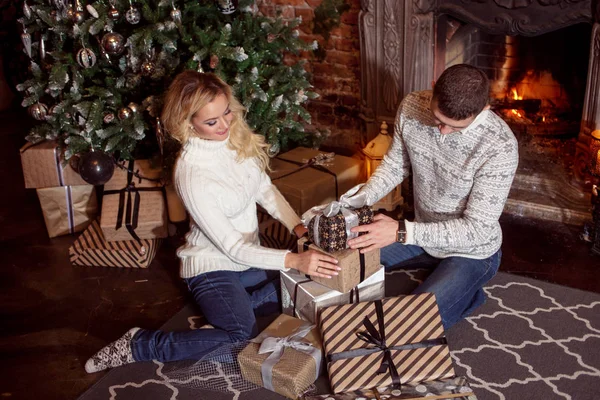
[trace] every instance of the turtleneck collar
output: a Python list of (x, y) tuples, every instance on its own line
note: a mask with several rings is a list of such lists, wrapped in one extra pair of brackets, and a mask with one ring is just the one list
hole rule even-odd
[(184, 146), (184, 152), (199, 153), (197, 152), (206, 153), (210, 153), (217, 154), (227, 150), (228, 149), (227, 145), (229, 142), (229, 135), (225, 140), (221, 141), (212, 140), (208, 140), (197, 137), (193, 137), (188, 140)]

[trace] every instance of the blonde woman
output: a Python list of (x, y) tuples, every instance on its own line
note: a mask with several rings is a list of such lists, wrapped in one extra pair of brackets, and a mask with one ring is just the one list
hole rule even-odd
[(179, 248), (177, 253), (181, 261), (180, 274), (206, 319), (215, 328), (175, 332), (152, 331), (138, 328), (131, 329), (121, 338), (105, 347), (86, 362), (86, 372), (95, 372), (137, 361), (159, 360), (163, 362), (185, 359), (197, 359), (224, 344), (251, 339), (257, 334), (255, 314), (276, 313), (279, 309), (279, 270), (296, 269), (306, 274), (321, 277), (337, 275), (339, 268), (335, 258), (313, 251), (297, 254), (284, 250), (268, 249), (259, 245), (256, 202), (297, 235), (302, 235), (305, 230), (298, 217), (265, 172), (268, 167), (267, 145), (262, 136), (252, 133), (244, 119), (244, 108), (232, 95), (231, 88), (214, 74), (185, 71), (175, 77), (166, 94), (162, 117), (165, 128), (183, 146), (176, 165), (174, 176), (176, 188), (190, 216), (190, 231), (186, 237), (186, 244)]

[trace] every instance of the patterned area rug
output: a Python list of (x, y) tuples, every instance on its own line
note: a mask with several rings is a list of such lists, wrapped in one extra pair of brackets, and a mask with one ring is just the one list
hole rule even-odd
[[(600, 398), (600, 295), (568, 288), (500, 272), (485, 288), (488, 298), (487, 302), (472, 315), (452, 328), (447, 334), (457, 374), (467, 377), (479, 400), (503, 400), (507, 399), (550, 400), (556, 399), (593, 400)], [(110, 399), (180, 399), (285, 399), (274, 393), (261, 389), (240, 393), (233, 388), (220, 392), (194, 389), (173, 379), (166, 372), (170, 366), (156, 361), (151, 363), (137, 363), (112, 370), (79, 398), (83, 400)], [(392, 272), (386, 276), (386, 295), (391, 296), (408, 292), (426, 277), (423, 269)], [(183, 309), (164, 326), (165, 330), (197, 329), (201, 319), (191, 305)], [(328, 393), (328, 382), (323, 375), (316, 383), (316, 393)], [(201, 381), (209, 377), (199, 375), (195, 380)], [(265, 326), (270, 321), (261, 321)]]

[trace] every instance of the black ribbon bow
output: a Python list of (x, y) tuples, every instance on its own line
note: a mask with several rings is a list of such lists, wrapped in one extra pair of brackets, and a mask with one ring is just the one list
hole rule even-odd
[(135, 231), (138, 226), (139, 212), (141, 200), (140, 191), (162, 191), (163, 197), (167, 195), (163, 187), (165, 186), (137, 188), (133, 182), (134, 172), (134, 161), (130, 160), (127, 170), (127, 183), (125, 187), (119, 190), (112, 190), (104, 191), (104, 195), (119, 194), (119, 202), (117, 218), (115, 226), (115, 230), (119, 230), (124, 225), (127, 230), (133, 238), (141, 244), (141, 240)]

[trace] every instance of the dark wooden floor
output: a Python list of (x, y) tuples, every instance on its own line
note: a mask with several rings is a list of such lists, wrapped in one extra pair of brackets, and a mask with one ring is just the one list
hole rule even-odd
[[(0, 198), (0, 313), (1, 317), (0, 356), (0, 397), (14, 399), (74, 399), (101, 377), (103, 373), (87, 375), (82, 367), (86, 359), (105, 344), (117, 338), (134, 325), (157, 329), (189, 300), (184, 287), (178, 278), (178, 263), (174, 252), (178, 243), (174, 238), (164, 244), (152, 266), (146, 270), (135, 270), (70, 266), (66, 252), (75, 238), (67, 236), (48, 240), (35, 190), (24, 190), (18, 151), (29, 123), (22, 111), (0, 113), (0, 177), (5, 192)], [(504, 216), (501, 221), (505, 235), (502, 270), (589, 291), (600, 292), (600, 258), (589, 255), (589, 245), (578, 238), (582, 228)]]

